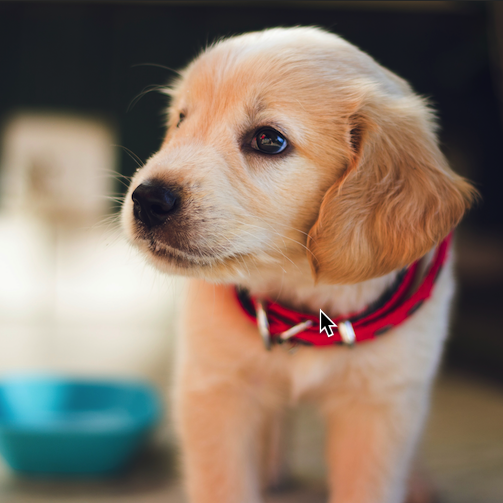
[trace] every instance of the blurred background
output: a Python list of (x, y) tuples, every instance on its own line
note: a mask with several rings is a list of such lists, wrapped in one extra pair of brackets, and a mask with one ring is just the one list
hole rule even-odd
[[(437, 108), (442, 148), (455, 170), (474, 182), (483, 197), (457, 231), (459, 291), (442, 374), (435, 392), (431, 418), (422, 450), (423, 464), (444, 502), (503, 502), (503, 250), (503, 128), (503, 6), (500, 2), (390, 1), (258, 1), (203, 1), (0, 2), (0, 377), (16, 371), (56, 372), (64, 375), (140, 378), (152, 383), (164, 397), (168, 397), (177, 307), (184, 281), (158, 274), (143, 262), (121, 236), (116, 220), (120, 199), (134, 170), (160, 147), (167, 98), (156, 91), (209, 43), (220, 37), (276, 26), (319, 25), (342, 36), (406, 79)], [(122, 478), (106, 481), (52, 481), (20, 479), (0, 465), (0, 501), (8, 503), (39, 501), (183, 501), (176, 477), (168, 403), (166, 419), (157, 436), (157, 450), (143, 458)], [(290, 462), (294, 476), (305, 483), (271, 497), (271, 501), (324, 501), (322, 452), (323, 432), (309, 406), (291, 416)]]

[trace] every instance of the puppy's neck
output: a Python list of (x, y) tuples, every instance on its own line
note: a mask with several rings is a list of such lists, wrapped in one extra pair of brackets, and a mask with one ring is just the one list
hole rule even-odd
[(353, 313), (361, 311), (374, 302), (392, 285), (399, 271), (395, 271), (382, 277), (351, 285), (338, 285), (314, 284), (309, 265), (306, 259), (305, 263), (299, 263), (279, 269), (265, 271), (240, 284), (250, 291), (251, 296), (267, 298), (293, 309), (304, 312), (318, 313), (320, 308), (331, 317)]

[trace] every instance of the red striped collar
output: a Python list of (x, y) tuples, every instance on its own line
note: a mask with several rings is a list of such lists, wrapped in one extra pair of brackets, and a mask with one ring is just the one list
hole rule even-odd
[[(298, 312), (267, 299), (259, 300), (249, 296), (246, 291), (236, 289), (237, 300), (248, 318), (257, 325), (267, 348), (274, 343), (290, 342), (318, 346), (330, 346), (340, 344), (350, 345), (371, 340), (404, 322), (431, 296), (435, 282), (447, 259), (452, 236), (450, 233), (438, 246), (429, 270), (413, 293), (410, 292), (418, 274), (420, 261), (415, 262), (402, 273), (391, 292), (386, 292), (374, 307), (366, 308), (363, 312), (332, 318), (337, 327), (332, 327), (333, 335), (329, 337), (325, 331), (320, 333), (320, 322), (318, 314)], [(293, 331), (295, 335), (288, 337)]]

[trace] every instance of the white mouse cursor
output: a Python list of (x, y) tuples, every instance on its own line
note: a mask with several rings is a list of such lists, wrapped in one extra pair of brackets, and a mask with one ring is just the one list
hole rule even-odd
[(337, 327), (337, 326), (320, 308), (320, 317), (319, 319), (320, 335), (324, 330), (329, 338), (330, 337), (334, 335), (332, 328), (333, 327)]

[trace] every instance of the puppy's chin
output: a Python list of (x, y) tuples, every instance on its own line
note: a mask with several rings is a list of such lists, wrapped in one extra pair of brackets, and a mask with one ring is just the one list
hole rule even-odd
[(147, 260), (157, 269), (164, 273), (175, 275), (204, 279), (211, 282), (222, 283), (235, 283), (242, 279), (246, 276), (243, 270), (243, 264), (246, 260), (246, 257), (237, 255), (221, 257), (217, 255), (213, 256), (209, 254), (203, 256), (199, 255), (194, 255), (151, 240), (135, 239), (133, 243), (143, 254)]

